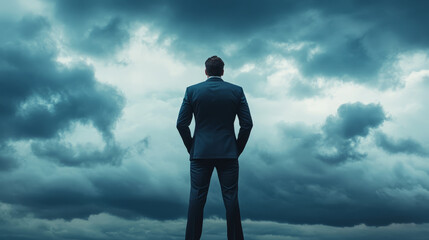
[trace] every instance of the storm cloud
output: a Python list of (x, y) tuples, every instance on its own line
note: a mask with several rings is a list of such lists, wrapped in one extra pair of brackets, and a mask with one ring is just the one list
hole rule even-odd
[[(258, 220), (273, 219), (280, 222), (287, 222), (297, 224), (322, 224), (336, 226), (351, 226), (361, 224), (372, 226), (382, 226), (394, 223), (418, 223), (427, 222), (429, 210), (420, 198), (427, 198), (427, 185), (421, 186), (415, 184), (422, 181), (418, 178), (403, 182), (404, 173), (411, 171), (402, 164), (396, 164), (391, 168), (385, 169), (369, 170), (370, 166), (377, 165), (378, 160), (374, 159), (365, 152), (358, 151), (361, 147), (358, 139), (372, 142), (377, 141), (368, 130), (377, 129), (386, 118), (380, 105), (358, 103), (340, 105), (337, 115), (332, 115), (327, 118), (321, 132), (312, 127), (301, 124), (282, 124), (278, 126), (284, 137), (281, 145), (286, 147), (274, 154), (262, 149), (252, 151), (253, 161), (244, 166), (242, 181), (247, 183), (241, 195), (243, 199), (253, 199), (245, 201), (242, 214)], [(358, 115), (360, 124), (351, 124)], [(400, 200), (407, 197), (410, 202)], [(385, 176), (394, 176), (386, 180)]]
[(428, 154), (427, 150), (421, 144), (414, 140), (409, 138), (396, 140), (390, 139), (386, 134), (382, 133), (378, 133), (376, 137), (377, 142), (377, 145), (386, 151), (393, 154), (401, 153), (410, 154), (414, 154), (422, 156), (427, 156)]
[[(44, 140), (57, 138), (61, 133), (70, 129), (73, 123), (78, 122), (85, 124), (92, 124), (103, 136), (105, 140), (115, 148), (114, 140), (111, 130), (121, 113), (125, 100), (118, 90), (108, 85), (97, 82), (91, 68), (82, 64), (71, 67), (61, 66), (56, 61), (57, 49), (46, 36), (49, 32), (49, 24), (46, 19), (39, 17), (27, 17), (16, 23), (18, 32), (14, 33), (14, 25), (4, 26), (11, 35), (15, 35), (16, 39), (9, 38), (0, 45), (0, 55), (2, 66), (0, 70), (0, 96), (1, 100), (0, 111), (0, 129), (2, 133), (0, 141), (5, 142), (9, 140), (39, 139)], [(61, 151), (66, 154), (65, 148), (60, 146), (53, 147), (58, 143), (50, 144), (50, 153)], [(5, 166), (11, 164), (6, 164), (10, 158), (5, 158)], [(110, 158), (103, 158), (103, 161), (110, 161)], [(37, 153), (43, 152), (39, 147)], [(69, 161), (62, 157), (62, 161)]]
[[(343, 81), (352, 81), (385, 89), (401, 86), (400, 80), (392, 75), (386, 76), (385, 68), (393, 63), (398, 54), (428, 47), (429, 36), (421, 23), (429, 20), (424, 10), (427, 2), (419, 0), (410, 5), (405, 1), (284, 1), (272, 0), (263, 2), (253, 1), (219, 1), (213, 2), (177, 1), (128, 1), (119, 3), (115, 1), (61, 1), (55, 3), (56, 13), (60, 19), (78, 34), (89, 30), (92, 34), (97, 28), (97, 21), (103, 20), (108, 15), (129, 23), (142, 22), (150, 24), (160, 32), (159, 43), (171, 39), (170, 49), (180, 55), (184, 55), (192, 61), (200, 62), (213, 52), (222, 52), (231, 67), (240, 67), (244, 61), (262, 65), (262, 60), (275, 52), (286, 58), (293, 58), (309, 81), (318, 77), (335, 77)], [(126, 39), (127, 33), (117, 29), (113, 29), (114, 25), (110, 21), (104, 27), (115, 31), (113, 38)], [(96, 41), (102, 46), (109, 44), (110, 38), (100, 39), (96, 35), (87, 37), (88, 45), (92, 41)], [(116, 45), (121, 45), (124, 40), (118, 40)], [(97, 51), (101, 51), (101, 47), (96, 47)], [(195, 43), (201, 47), (195, 48)]]
[[(54, 1), (35, 0), (0, 2), (0, 135), (0, 238), (11, 239), (184, 239), (190, 182), (188, 157), (175, 125), (185, 86), (204, 80), (204, 62), (209, 56), (218, 55), (226, 62), (224, 80), (243, 86), (254, 120), (254, 129), (240, 160), (239, 199), (246, 239), (411, 239), (424, 239), (429, 221), (428, 129), (426, 123), (428, 109), (429, 35), (422, 23), (427, 22), (427, 1), (305, 1), (218, 1), (214, 2), (180, 1), (128, 1), (98, 0)], [(204, 239), (225, 239), (225, 211), (217, 176), (214, 172), (205, 209)]]

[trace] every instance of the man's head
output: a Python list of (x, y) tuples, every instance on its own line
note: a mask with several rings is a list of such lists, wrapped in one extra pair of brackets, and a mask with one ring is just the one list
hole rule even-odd
[(206, 66), (205, 72), (207, 76), (222, 76), (224, 72), (224, 64), (223, 60), (219, 57), (215, 56), (212, 56), (207, 59), (205, 63), (205, 68)]

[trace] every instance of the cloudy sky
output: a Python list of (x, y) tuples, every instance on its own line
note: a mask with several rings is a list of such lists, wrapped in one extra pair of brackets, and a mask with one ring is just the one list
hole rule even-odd
[[(244, 87), (254, 124), (247, 147), (240, 157), (239, 198), (245, 238), (249, 240), (398, 239), (425, 239), (429, 233), (429, 132), (427, 125), (429, 106), (429, 32), (425, 26), (429, 19), (427, 1), (282, 1), (278, 0), (214, 1), (130, 1), (100, 0), (86, 1), (0, 0), (0, 238), (5, 240), (26, 239), (143, 239), (147, 240), (184, 239), (190, 183), (188, 154), (176, 129), (176, 120), (186, 87), (205, 80), (204, 61), (212, 55), (219, 55), (226, 62), (224, 80)], [(206, 205), (202, 239), (220, 240), (226, 237), (225, 213), (216, 172), (214, 171)]]

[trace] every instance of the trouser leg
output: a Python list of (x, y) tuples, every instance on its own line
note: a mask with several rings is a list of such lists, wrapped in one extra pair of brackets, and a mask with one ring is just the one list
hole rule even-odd
[(211, 178), (214, 166), (212, 160), (199, 159), (190, 161), (191, 188), (190, 193), (187, 224), (186, 231), (186, 240), (199, 240), (201, 236), (202, 231), (203, 217), (204, 208), (206, 201), (210, 183)]
[(238, 198), (238, 184), (239, 168), (238, 159), (224, 159), (216, 162), (216, 168), (222, 192), (223, 199), (226, 211), (227, 227), (227, 232), (228, 240), (242, 240), (244, 239), (243, 235), (239, 205)]

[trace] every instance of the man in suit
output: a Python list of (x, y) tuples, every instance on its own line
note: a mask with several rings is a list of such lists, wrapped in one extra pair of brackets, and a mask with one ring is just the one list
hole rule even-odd
[[(238, 198), (238, 177), (239, 169), (238, 158), (243, 151), (248, 140), (253, 124), (247, 101), (242, 87), (225, 81), (221, 78), (224, 72), (224, 62), (218, 56), (212, 56), (205, 61), (207, 80), (187, 87), (177, 120), (177, 128), (190, 156), (190, 165), (191, 185), (186, 232), (186, 240), (199, 240), (202, 233), (203, 213), (213, 169), (216, 168), (222, 192), (223, 200), (226, 211), (227, 229), (228, 240), (243, 240), (243, 235)], [(237, 115), (240, 127), (237, 139), (235, 135), (234, 122)], [(195, 118), (195, 126), (193, 138), (189, 128), (193, 114)]]

